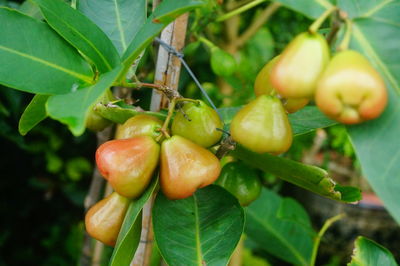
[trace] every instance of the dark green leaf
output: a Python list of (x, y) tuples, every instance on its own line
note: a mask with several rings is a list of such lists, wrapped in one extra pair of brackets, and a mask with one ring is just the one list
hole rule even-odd
[(158, 179), (156, 175), (153, 180), (141, 197), (136, 200), (132, 201), (125, 216), (125, 218), (118, 236), (117, 242), (112, 255), (109, 265), (114, 266), (129, 265), (132, 259), (139, 244), (141, 232), (142, 225), (142, 221), (141, 216), (143, 207), (149, 199), (156, 189), (158, 185)]
[(161, 2), (152, 15), (148, 18), (146, 22), (141, 28), (135, 36), (122, 57), (125, 67), (128, 68), (132, 63), (139, 55), (143, 49), (149, 45), (155, 36), (159, 34), (164, 27), (174, 20), (175, 17), (203, 4), (204, 2), (196, 0), (166, 0)]
[(289, 8), (301, 13), (310, 18), (317, 18), (326, 10), (333, 6), (330, 0), (275, 0), (275, 1), (280, 3)]
[(59, 121), (67, 125), (73, 134), (77, 136), (82, 134), (85, 129), (85, 123), (88, 113), (95, 103), (99, 101), (106, 89), (112, 86), (113, 83), (117, 78), (121, 71), (122, 67), (120, 67), (101, 76), (96, 84), (76, 91), (68, 94), (51, 96), (47, 103), (47, 110), (50, 117)]
[(68, 5), (68, 4), (60, 0), (31, 0), (37, 4), (38, 4), (49, 25), (53, 28), (70, 43), (90, 59), (101, 73), (104, 73), (109, 71), (120, 64), (120, 59), (118, 53), (112, 43), (105, 34), (95, 24), (82, 14)]
[(39, 123), (47, 117), (46, 109), (45, 105), (49, 97), (49, 95), (42, 95), (36, 94), (33, 98), (29, 104), (26, 108), (20, 119), (18, 128), (21, 135), (25, 135), (33, 128)]
[(46, 24), (16, 11), (5, 8), (0, 8), (0, 53), (0, 84), (16, 89), (34, 93), (47, 94), (59, 94), (71, 92), (74, 86), (78, 86), (79, 84), (92, 83), (92, 79), (93, 74), (89, 65), (83, 59), (76, 50), (58, 35)]
[(358, 188), (352, 187), (342, 187), (338, 188), (325, 170), (314, 166), (304, 164), (285, 158), (271, 155), (267, 153), (263, 154), (258, 154), (248, 150), (239, 144), (238, 143), (235, 150), (231, 151), (232, 155), (254, 167), (269, 173), (273, 174), (286, 181), (323, 196), (340, 201), (347, 202), (353, 202), (361, 199), (361, 192)]
[[(294, 135), (299, 135), (311, 132), (315, 130), (315, 129), (329, 127), (338, 123), (328, 118), (322, 113), (319, 110), (316, 106), (306, 106), (306, 107), (293, 114), (289, 114), (289, 118), (292, 128)], [(218, 109), (226, 125), (230, 124), (234, 116), (242, 107), (227, 107)]]
[(162, 120), (165, 120), (166, 116), (165, 114), (156, 112), (150, 112), (144, 111), (137, 107), (124, 104), (121, 102), (114, 102), (116, 103), (106, 105), (99, 103), (94, 106), (94, 110), (100, 115), (108, 120), (116, 123), (123, 124), (127, 120), (132, 117), (139, 114), (148, 114), (156, 117)]
[(121, 55), (125, 51), (128, 45), (146, 20), (146, 15), (147, 0), (137, 0), (133, 1), (127, 0), (80, 0), (77, 8), (95, 23), (104, 31), (120, 53)]
[(400, 150), (400, 143), (398, 139), (400, 128), (400, 101), (399, 97), (400, 91), (400, 56), (397, 45), (400, 41), (400, 8), (399, 1), (374, 1), (340, 0), (337, 4), (354, 18), (350, 45), (351, 49), (357, 50), (366, 56), (373, 65), (381, 74), (385, 80), (389, 91), (389, 103), (384, 113), (378, 119), (355, 126), (348, 126), (347, 128), (356, 152), (361, 164), (364, 175), (376, 193), (380, 197), (391, 214), (400, 223)]
[(365, 237), (359, 236), (356, 240), (351, 262), (346, 265), (351, 266), (373, 266), (377, 265), (394, 266), (398, 265), (389, 250), (375, 242)]
[[(246, 225), (246, 234), (261, 247), (273, 255), (293, 264), (298, 265), (310, 265), (311, 256), (313, 247), (313, 238), (316, 233), (312, 230), (308, 215), (299, 203), (289, 198), (282, 198), (274, 192), (269, 190), (263, 189), (261, 196), (246, 209), (247, 218)], [(286, 208), (286, 213), (292, 214), (282, 216), (282, 208)], [(287, 205), (289, 202), (290, 206), (282, 207), (282, 205)]]
[(195, 265), (199, 266), (206, 265), (210, 266), (217, 265), (226, 265), (240, 238), (243, 231), (244, 223), (244, 213), (236, 198), (226, 191), (218, 186), (212, 185), (199, 190), (192, 196), (182, 200), (169, 200), (161, 193), (158, 194), (153, 209), (153, 222), (155, 237), (160, 251), (167, 264), (172, 265)]

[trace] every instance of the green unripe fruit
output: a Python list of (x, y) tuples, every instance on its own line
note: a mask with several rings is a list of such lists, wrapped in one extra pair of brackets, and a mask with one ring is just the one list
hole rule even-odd
[[(111, 121), (104, 118), (95, 111), (92, 106), (89, 111), (86, 118), (85, 125), (89, 130), (97, 132), (103, 130), (112, 124), (112, 122)], [(107, 90), (101, 98), (102, 99), (98, 103), (106, 104), (114, 99), (114, 95), (113, 97), (111, 90)]]
[(293, 40), (289, 44), (285, 49), (271, 71), (271, 83), (280, 95), (286, 98), (310, 98), (314, 95), (318, 79), (328, 63), (329, 59), (329, 47), (324, 37), (317, 33), (314, 34), (306, 32), (299, 35)]
[[(254, 89), (256, 96), (265, 95), (276, 95), (277, 93), (273, 86), (271, 82), (271, 71), (280, 57), (281, 56), (276, 56), (263, 67), (256, 77), (254, 85)], [(309, 100), (308, 98), (292, 98), (288, 99), (284, 98), (283, 97), (282, 102), (286, 111), (289, 113), (294, 113), (308, 104)]]
[(237, 198), (242, 206), (246, 206), (258, 198), (261, 192), (262, 185), (256, 171), (250, 168), (242, 162), (230, 162), (222, 168), (220, 176), (215, 183), (219, 185), (227, 190)]
[(222, 135), (222, 132), (217, 130), (217, 128), (222, 128), (223, 125), (216, 111), (203, 102), (199, 100), (198, 103), (189, 102), (184, 105), (182, 109), (182, 112), (178, 111), (173, 121), (171, 126), (171, 130), (173, 135), (179, 135), (185, 138), (190, 140), (199, 145), (205, 147), (209, 147), (213, 145), (219, 141)]
[(321, 111), (331, 118), (346, 124), (353, 124), (376, 118), (382, 113), (387, 103), (387, 92), (385, 84), (379, 73), (375, 70), (364, 56), (355, 51), (347, 50), (338, 53), (334, 56), (318, 82), (316, 96), (316, 102)]
[(232, 139), (241, 144), (250, 150), (259, 153), (264, 153), (268, 152), (274, 154), (279, 154), (285, 152), (290, 148), (292, 141), (292, 130), (286, 113), (280, 100), (275, 97), (264, 95), (262, 95), (257, 98), (246, 105), (236, 114), (232, 121), (230, 128)]
[(136, 137), (141, 136), (149, 136), (155, 139), (161, 135), (160, 129), (162, 128), (163, 123), (161, 120), (149, 115), (141, 114), (130, 118), (122, 125), (118, 126), (115, 136), (116, 139), (124, 139)]
[(236, 68), (236, 62), (234, 57), (230, 54), (221, 49), (217, 48), (213, 48), (211, 52), (211, 67), (214, 73), (220, 76), (229, 76), (231, 75), (235, 72)]

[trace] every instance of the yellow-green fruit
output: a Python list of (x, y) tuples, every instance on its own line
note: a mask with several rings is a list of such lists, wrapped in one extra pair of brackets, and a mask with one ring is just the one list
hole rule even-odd
[(275, 97), (264, 95), (262, 95), (257, 98), (246, 105), (237, 113), (233, 119), (230, 127), (231, 135), (234, 140), (250, 150), (259, 153), (268, 153), (279, 154), (285, 152), (290, 148), (292, 141), (292, 130), (286, 113), (280, 100)]
[[(275, 57), (264, 66), (258, 74), (255, 80), (254, 89), (256, 96), (265, 95), (276, 95), (277, 93), (273, 86), (272, 87), (270, 76), (271, 78), (271, 71), (280, 57), (279, 55)], [(309, 100), (308, 98), (304, 98), (288, 99), (283, 98), (282, 101), (284, 107), (288, 113), (294, 113), (308, 104)]]
[[(96, 112), (93, 108), (95, 106), (92, 106), (89, 111), (86, 118), (85, 125), (89, 130), (97, 132), (103, 130), (109, 126), (110, 126), (112, 122), (111, 121), (104, 118)], [(100, 102), (98, 103), (106, 104), (114, 99), (114, 96), (113, 96), (111, 91), (108, 89), (101, 98)]]
[(214, 73), (220, 76), (229, 76), (233, 74), (235, 72), (236, 68), (236, 62), (234, 57), (229, 53), (224, 51), (224, 50), (217, 48), (213, 48), (211, 52), (211, 67)]
[(171, 130), (173, 135), (179, 135), (185, 138), (190, 140), (199, 145), (205, 147), (209, 147), (213, 145), (219, 141), (222, 135), (222, 132), (216, 129), (218, 128), (222, 129), (223, 125), (216, 111), (203, 102), (199, 100), (198, 103), (189, 102), (184, 105), (181, 112), (178, 111), (173, 121), (171, 126)]
[(349, 50), (340, 52), (334, 56), (318, 82), (316, 94), (316, 102), (321, 111), (331, 118), (346, 124), (353, 124), (376, 118), (382, 113), (387, 103), (387, 92), (385, 84), (379, 73), (375, 70), (364, 56), (355, 51)]
[(141, 114), (130, 118), (124, 124), (117, 127), (115, 139), (123, 139), (132, 138), (140, 136), (149, 136), (155, 139), (161, 134), (160, 130), (163, 124), (162, 121), (150, 115)]
[(300, 34), (293, 40), (289, 44), (285, 49), (271, 71), (271, 81), (273, 86), (282, 97), (289, 98), (310, 98), (314, 95), (317, 81), (329, 61), (329, 48), (327, 43), (323, 36), (317, 33), (314, 34), (306, 32)]

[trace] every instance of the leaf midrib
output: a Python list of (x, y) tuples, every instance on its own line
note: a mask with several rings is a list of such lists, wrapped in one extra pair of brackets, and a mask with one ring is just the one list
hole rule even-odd
[(269, 225), (265, 223), (261, 220), (249, 209), (247, 211), (248, 215), (251, 215), (253, 219), (257, 222), (268, 231), (272, 234), (285, 245), (286, 245), (291, 252), (302, 264), (303, 265), (308, 265), (308, 264), (298, 251), (288, 242), (281, 235), (276, 233)]
[(198, 266), (202, 266), (202, 253), (200, 239), (200, 233), (199, 216), (196, 195), (193, 195), (194, 203), (195, 224), (195, 228), (196, 236), (195, 235), (196, 245), (197, 263)]
[(123, 50), (124, 51), (125, 51), (127, 47), (126, 43), (125, 34), (123, 30), (122, 24), (121, 23), (121, 19), (119, 10), (119, 6), (117, 2), (119, 0), (114, 0), (115, 11), (117, 23), (117, 26), (120, 33), (121, 42)]
[(387, 0), (379, 4), (373, 8), (372, 8), (366, 12), (362, 15), (360, 16), (363, 17), (369, 17), (371, 16), (383, 8), (388, 4), (394, 1), (392, 0)]
[(8, 52), (13, 53), (22, 57), (24, 57), (40, 63), (66, 73), (83, 81), (86, 83), (91, 84), (93, 83), (92, 77), (84, 75), (55, 64), (49, 61), (44, 60), (35, 56), (30, 55), (19, 51), (14, 49), (13, 49), (0, 45), (0, 49), (1, 49)]

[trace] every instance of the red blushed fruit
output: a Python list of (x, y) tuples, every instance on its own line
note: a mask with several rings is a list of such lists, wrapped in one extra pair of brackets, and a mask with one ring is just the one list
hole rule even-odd
[(148, 185), (155, 169), (158, 163), (160, 147), (156, 141), (152, 137), (146, 136), (142, 136), (134, 138), (108, 141), (100, 146), (96, 152), (96, 161), (100, 172), (106, 180), (107, 179), (116, 192), (125, 197), (130, 198), (136, 198), (141, 195)]
[(373, 119), (379, 116), (383, 111), (387, 103), (387, 92), (385, 84), (379, 73), (375, 70), (364, 56), (355, 51), (349, 50), (340, 52), (334, 56), (317, 84), (316, 99), (317, 107), (329, 117), (345, 124), (354, 124)]
[(162, 143), (161, 150), (161, 167), (160, 172), (161, 188), (164, 194), (170, 199), (182, 199), (190, 196), (199, 188), (201, 188), (211, 184), (218, 178), (221, 168), (219, 161), (215, 155), (206, 149), (182, 137), (176, 135), (166, 140)]
[(114, 192), (107, 197), (97, 203), (90, 208), (87, 213), (85, 217), (85, 227), (89, 235), (103, 243), (110, 246), (114, 246), (116, 242), (118, 235), (126, 213), (128, 207), (130, 202), (127, 198), (121, 196)]

